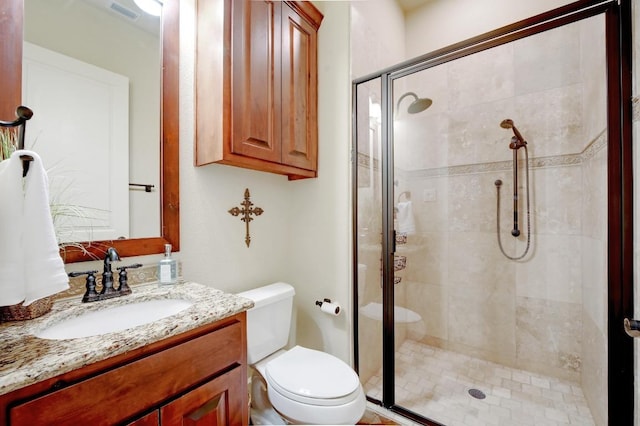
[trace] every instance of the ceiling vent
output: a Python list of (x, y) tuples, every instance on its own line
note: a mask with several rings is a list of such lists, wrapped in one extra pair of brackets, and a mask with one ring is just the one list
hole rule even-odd
[(109, 8), (114, 12), (132, 21), (136, 21), (140, 18), (140, 14), (114, 1), (110, 4)]

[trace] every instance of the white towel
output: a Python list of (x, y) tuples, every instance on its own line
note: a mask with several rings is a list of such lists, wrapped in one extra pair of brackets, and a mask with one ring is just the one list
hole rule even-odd
[[(15, 207), (4, 213), (17, 214), (17, 216), (0, 216), (3, 239), (6, 232), (13, 240), (18, 239), (19, 243), (13, 246), (3, 244), (0, 249), (0, 306), (12, 305), (24, 301), (23, 305), (28, 305), (37, 300), (69, 288), (67, 275), (64, 268), (64, 264), (60, 256), (49, 205), (48, 179), (41, 160), (37, 153), (25, 150), (15, 151), (10, 159), (2, 163), (9, 162), (4, 173), (0, 170), (0, 181), (2, 185), (0, 192), (0, 199), (4, 205), (8, 199)], [(23, 185), (21, 155), (30, 155), (33, 159)], [(13, 278), (5, 282), (5, 274), (10, 267), (16, 269), (8, 274)], [(11, 262), (4, 262), (5, 255), (10, 258)], [(6, 182), (2, 174), (8, 174)], [(14, 184), (13, 188), (7, 187)]]
[(397, 206), (397, 214), (398, 232), (405, 233), (409, 235), (415, 234), (416, 230), (414, 216), (412, 210), (412, 204), (410, 200), (405, 202), (399, 202)]
[(19, 157), (15, 157), (0, 162), (0, 306), (13, 305), (24, 301), (24, 270), (21, 243), (23, 224), (23, 192), (22, 163)]

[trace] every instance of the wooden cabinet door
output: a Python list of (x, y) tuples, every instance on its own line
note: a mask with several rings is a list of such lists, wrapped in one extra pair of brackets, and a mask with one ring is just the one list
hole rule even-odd
[(233, 1), (232, 30), (232, 118), (231, 151), (235, 154), (279, 163), (281, 159), (279, 114), (281, 101), (280, 40), (281, 5), (279, 1), (262, 0), (258, 1)]
[(282, 109), (282, 163), (309, 170), (317, 170), (317, 30), (287, 5), (282, 3)]
[(324, 17), (309, 1), (253, 0), (196, 0), (197, 29), (196, 54), (196, 117), (195, 164), (199, 166), (211, 163), (225, 164), (286, 175), (291, 179), (317, 177), (317, 32)]
[(243, 393), (247, 390), (242, 387), (243, 379), (246, 383), (246, 377), (242, 376), (243, 368), (236, 368), (200, 386), (161, 408), (160, 410), (161, 422), (162, 426), (227, 426), (243, 426), (248, 424), (248, 407), (244, 403)]

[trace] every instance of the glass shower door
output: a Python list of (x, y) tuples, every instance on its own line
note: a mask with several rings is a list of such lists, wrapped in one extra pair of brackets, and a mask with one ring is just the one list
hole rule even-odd
[(604, 16), (597, 16), (393, 79), (393, 174), (396, 241), (395, 264), (395, 404), (443, 424), (607, 424), (607, 90), (605, 74)]
[(357, 101), (356, 106), (357, 123), (355, 127), (356, 135), (355, 166), (356, 182), (354, 206), (354, 227), (357, 239), (357, 276), (356, 321), (358, 334), (356, 362), (360, 378), (368, 397), (382, 401), (382, 379), (381, 375), (383, 359), (382, 328), (382, 246), (381, 242), (382, 228), (382, 173), (381, 162), (382, 136), (381, 79), (377, 78), (359, 85), (356, 92)]
[(417, 421), (451, 425), (490, 424), (607, 424), (615, 419), (628, 419), (632, 410), (627, 397), (610, 392), (628, 388), (630, 344), (621, 337), (621, 306), (628, 305), (623, 277), (628, 277), (628, 205), (619, 201), (628, 198), (629, 161), (622, 159), (631, 142), (617, 130), (619, 90), (625, 83), (612, 78), (617, 73), (614, 42), (616, 31), (612, 15), (590, 13), (567, 23), (464, 52), (403, 65), (355, 83), (354, 225), (357, 263), (356, 313), (356, 364), (368, 398)]

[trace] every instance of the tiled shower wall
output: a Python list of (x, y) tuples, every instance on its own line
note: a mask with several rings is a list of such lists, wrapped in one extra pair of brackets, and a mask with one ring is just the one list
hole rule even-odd
[[(432, 108), (414, 116), (402, 115), (402, 107), (395, 122), (396, 192), (411, 191), (417, 230), (406, 246), (398, 246), (399, 254), (407, 254), (407, 268), (398, 274), (404, 278), (396, 288), (396, 303), (419, 313), (424, 321), (398, 326), (399, 334), (434, 345), (507, 365), (582, 382), (596, 419), (604, 418), (606, 411), (606, 256), (606, 163), (603, 19), (595, 18), (483, 52), (409, 76), (394, 85), (395, 100), (408, 90), (434, 99)], [(520, 218), (522, 236), (516, 240), (508, 234), (511, 218), (511, 132), (498, 126), (504, 118), (512, 118), (529, 143), (531, 159), (531, 204), (532, 246), (526, 262), (508, 261), (499, 251), (496, 238), (496, 179), (503, 179), (500, 207), (503, 248), (511, 255), (521, 254), (526, 244), (526, 217), (522, 203)], [(379, 287), (375, 255), (370, 258), (367, 286)], [(379, 339), (361, 339), (361, 353), (378, 353)], [(379, 288), (368, 289), (364, 297), (379, 295)], [(525, 180), (521, 169), (520, 194), (525, 195)], [(363, 342), (371, 342), (376, 346), (363, 349)]]

